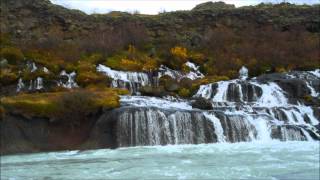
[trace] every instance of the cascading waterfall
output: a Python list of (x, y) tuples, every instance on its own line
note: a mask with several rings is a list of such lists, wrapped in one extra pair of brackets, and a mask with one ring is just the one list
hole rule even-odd
[(26, 87), (25, 86), (25, 85), (22, 79), (23, 78), (19, 78), (16, 91), (19, 92)]
[(143, 86), (158, 86), (160, 78), (166, 75), (170, 77), (179, 81), (184, 78), (188, 78), (194, 80), (199, 78), (203, 78), (204, 76), (199, 70), (199, 66), (196, 66), (194, 63), (188, 62), (184, 64), (190, 68), (190, 72), (186, 73), (183, 73), (179, 71), (173, 70), (165, 66), (161, 65), (157, 71), (148, 73), (144, 72), (138, 72), (120, 71), (114, 70), (106, 66), (101, 64), (97, 66), (97, 71), (102, 73), (111, 78), (112, 78), (111, 87), (128, 89), (133, 95), (139, 95), (139, 88)]
[(110, 87), (130, 89), (128, 90), (133, 94), (137, 93), (139, 88), (142, 86), (151, 86), (152, 84), (152, 80), (148, 74), (147, 73), (137, 72), (129, 72), (112, 70), (112, 69), (106, 66), (99, 64), (96, 71), (104, 73), (107, 76), (113, 79)]
[(61, 86), (65, 88), (69, 88), (69, 89), (78, 87), (77, 82), (76, 84), (75, 79), (77, 74), (75, 72), (67, 73), (64, 69), (62, 72), (61, 70), (60, 76), (62, 79), (58, 82), (58, 86)]
[(118, 133), (118, 140), (119, 146), (157, 145), (174, 144), (191, 144), (208, 143), (217, 142), (217, 138), (214, 132), (214, 127), (210, 121), (200, 112), (178, 111), (174, 111), (145, 107), (138, 108), (130, 108), (120, 113), (117, 121)]
[[(138, 96), (122, 96), (121, 99), (122, 108), (120, 108), (117, 120), (117, 126), (119, 130), (117, 136), (119, 146), (153, 145), (176, 144), (190, 144), (224, 142), (259, 141), (269, 141), (273, 139), (277, 139), (283, 141), (310, 141), (316, 139), (320, 140), (320, 132), (316, 127), (319, 123), (319, 119), (316, 115), (312, 107), (301, 104), (290, 104), (287, 98), (287, 92), (276, 83), (271, 81), (261, 82), (255, 78), (248, 80), (245, 74), (242, 79), (223, 81), (211, 84), (201, 86), (195, 97), (202, 97), (210, 100), (213, 105), (213, 110), (201, 110), (191, 108), (190, 101), (172, 98), (161, 98)], [(314, 78), (313, 73), (308, 73), (308, 77)]]
[(185, 63), (186, 66), (189, 67), (190, 71), (187, 73), (183, 73), (179, 71), (173, 70), (165, 66), (164, 65), (160, 66), (158, 74), (158, 78), (162, 78), (161, 77), (166, 75), (171, 77), (171, 78), (175, 79), (179, 81), (184, 78), (188, 78), (192, 80), (199, 79), (199, 78), (203, 78), (204, 76), (199, 70), (199, 66), (197, 66), (193, 63), (188, 61), (188, 62)]

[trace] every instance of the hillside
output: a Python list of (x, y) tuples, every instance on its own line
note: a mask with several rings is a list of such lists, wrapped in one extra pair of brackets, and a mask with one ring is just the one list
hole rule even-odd
[(221, 3), (212, 3), (199, 5), (190, 11), (181, 11), (165, 13), (153, 16), (149, 15), (131, 14), (120, 12), (112, 12), (108, 14), (87, 15), (77, 10), (70, 10), (53, 4), (46, 0), (20, 0), (14, 1), (2, 0), (1, 7), (1, 32), (3, 36), (10, 37), (13, 44), (25, 51), (36, 50), (50, 52), (67, 62), (78, 61), (82, 55), (98, 53), (106, 57), (114, 56), (132, 45), (144, 53), (159, 58), (161, 62), (171, 67), (180, 69), (179, 65), (167, 61), (172, 61), (169, 50), (177, 45), (186, 48), (190, 56), (202, 57), (200, 61), (204, 72), (209, 75), (220, 75), (235, 76), (235, 71), (244, 64), (248, 66), (254, 76), (276, 67), (283, 70), (298, 69), (307, 69), (319, 67), (319, 38), (320, 26), (319, 5), (309, 6), (286, 4), (279, 4), (275, 5), (265, 4), (248, 7), (234, 8), (234, 6)]

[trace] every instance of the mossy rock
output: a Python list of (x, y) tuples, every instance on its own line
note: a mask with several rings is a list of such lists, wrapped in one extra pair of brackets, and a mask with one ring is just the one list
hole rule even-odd
[(165, 88), (162, 86), (155, 87), (149, 86), (146, 86), (142, 87), (138, 90), (140, 91), (142, 95), (148, 96), (152, 96), (161, 97), (165, 96), (169, 94), (170, 93), (166, 92)]
[(178, 91), (178, 90), (180, 87), (179, 83), (174, 79), (169, 76), (165, 75), (166, 76), (161, 77), (159, 81), (159, 84), (165, 88), (165, 90), (170, 91), (168, 92), (173, 92)]
[[(1, 98), (1, 102), (6, 112), (19, 114), (28, 117), (41, 117), (45, 118), (65, 120), (74, 115), (74, 117), (78, 117), (79, 110), (83, 110), (85, 114), (90, 113), (88, 114), (97, 112), (100, 108), (105, 109), (109, 109), (116, 108), (120, 106), (119, 98), (118, 94), (125, 94), (126, 92), (115, 89), (107, 88), (102, 89), (84, 89), (75, 91), (63, 92), (40, 93), (28, 94), (20, 94), (16, 96), (5, 97)], [(84, 109), (80, 107), (86, 107)], [(64, 114), (67, 117), (63, 117)], [(89, 111), (85, 110), (88, 109)]]
[(201, 109), (204, 110), (212, 110), (213, 108), (212, 103), (208, 100), (204, 98), (200, 97), (196, 98), (194, 98), (191, 102), (192, 107), (195, 108)]

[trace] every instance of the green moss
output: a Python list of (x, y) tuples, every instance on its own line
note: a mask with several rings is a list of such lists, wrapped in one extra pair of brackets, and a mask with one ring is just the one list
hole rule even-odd
[(312, 102), (312, 98), (313, 100), (312, 96), (308, 95), (306, 95), (302, 98), (307, 102)]
[(182, 97), (186, 98), (191, 96), (191, 94), (190, 90), (185, 88), (181, 88), (178, 93), (179, 96)]

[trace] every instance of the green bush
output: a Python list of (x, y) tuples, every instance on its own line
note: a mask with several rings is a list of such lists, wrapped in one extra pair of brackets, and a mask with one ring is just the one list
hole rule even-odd
[(24, 60), (24, 56), (20, 49), (12, 47), (4, 47), (6, 48), (2, 48), (0, 52), (0, 57), (4, 59), (7, 59), (10, 65), (11, 64), (17, 64)]
[(110, 79), (106, 76), (100, 73), (96, 72), (89, 71), (85, 72), (86, 71), (82, 71), (77, 75), (76, 80), (76, 82), (82, 87), (86, 87), (90, 85), (97, 85), (102, 84), (106, 85), (110, 83)]
[(3, 85), (8, 85), (13, 84), (17, 82), (18, 78), (17, 74), (13, 72), (9, 69), (1, 69), (0, 78), (0, 84)]
[(186, 98), (191, 96), (190, 90), (185, 88), (181, 88), (178, 93), (179, 96), (182, 97)]
[(56, 118), (66, 123), (73, 125), (77, 125), (83, 121), (86, 120), (89, 115), (94, 113), (98, 110), (94, 101), (94, 96), (92, 93), (84, 91), (77, 91), (75, 92), (70, 93), (66, 94), (63, 94), (58, 100), (57, 104), (58, 110), (56, 113)]

